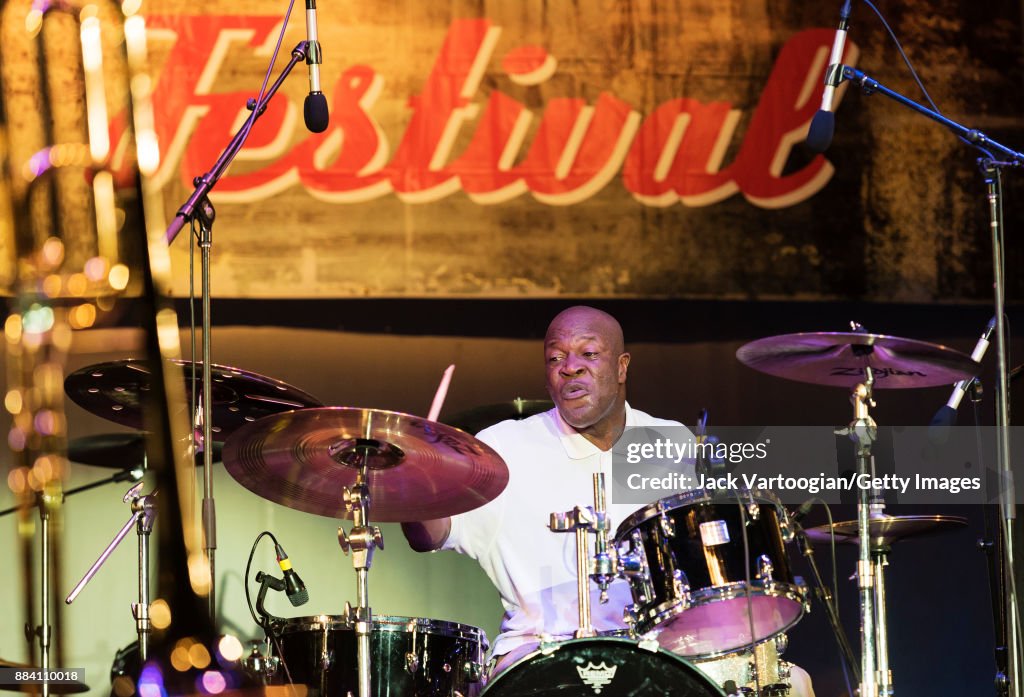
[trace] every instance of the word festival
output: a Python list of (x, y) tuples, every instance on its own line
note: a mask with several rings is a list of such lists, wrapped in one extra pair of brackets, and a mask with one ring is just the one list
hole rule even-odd
[[(295, 114), (296, 106), (283, 96), (271, 101), (241, 155), (249, 170), (229, 173), (220, 180), (214, 198), (228, 202), (261, 201), (298, 186), (318, 200), (340, 203), (358, 203), (393, 194), (406, 203), (430, 203), (461, 191), (478, 205), (500, 204), (527, 193), (546, 205), (573, 205), (594, 196), (619, 174), (623, 188), (645, 206), (708, 206), (738, 194), (760, 208), (784, 208), (808, 199), (826, 185), (835, 170), (821, 154), (783, 174), (793, 146), (801, 142), (820, 101), (823, 74), (834, 32), (813, 28), (793, 35), (781, 46), (739, 144), (732, 143), (743, 113), (726, 100), (703, 102), (681, 95), (662, 102), (645, 115), (609, 91), (601, 91), (593, 103), (571, 96), (549, 97), (537, 114), (518, 99), (494, 87), (482, 95), (479, 82), (495, 64), (493, 55), (501, 29), (485, 18), (454, 20), (418, 93), (409, 96), (406, 126), (393, 151), (374, 113), (374, 104), (386, 87), (386, 78), (369, 65), (349, 64), (331, 85), (325, 69), (325, 91), (330, 103), (330, 127), (322, 134), (306, 134)], [(185, 187), (231, 137), (253, 91), (215, 92), (218, 74), (224, 73), (228, 45), (244, 42), (257, 49), (275, 38), (277, 20), (268, 16), (149, 16), (148, 25), (153, 43), (171, 47), (155, 92), (157, 134), (166, 151), (155, 181), (162, 188), (177, 174)], [(541, 46), (529, 45), (509, 49), (500, 60), (501, 70), (515, 86), (535, 87), (558, 72), (558, 59)], [(848, 45), (846, 63), (856, 61), (856, 47)], [(725, 165), (727, 151), (736, 155)]]

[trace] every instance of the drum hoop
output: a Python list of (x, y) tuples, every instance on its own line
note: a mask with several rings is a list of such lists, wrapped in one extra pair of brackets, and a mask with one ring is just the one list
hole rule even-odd
[(499, 675), (488, 682), (481, 697), (486, 697), (488, 691), (492, 686), (500, 683), (506, 676), (514, 673), (518, 667), (532, 660), (536, 657), (550, 655), (569, 645), (593, 642), (626, 644), (636, 650), (665, 656), (689, 669), (694, 670), (711, 685), (717, 687), (712, 680), (684, 657), (673, 653), (660, 647), (650, 648), (642, 646), (646, 640), (620, 637), (604, 636), (594, 636), (596, 637), (573, 638), (540, 647), (517, 660), (502, 671)]
[[(694, 607), (709, 605), (715, 602), (743, 597), (745, 593), (745, 582), (738, 582), (721, 586), (702, 589), (691, 596), (691, 602), (680, 610), (676, 611), (680, 607), (681, 601), (666, 601), (648, 610), (636, 620), (636, 633), (643, 635), (653, 631), (670, 619), (678, 617), (687, 610)], [(783, 592), (766, 592), (762, 589), (751, 590), (751, 597), (781, 597), (795, 602), (799, 607), (799, 612), (793, 620), (767, 637), (743, 646), (721, 651), (687, 654), (683, 657), (690, 659), (701, 659), (725, 656), (750, 648), (758, 646), (791, 629), (806, 613), (805, 590), (797, 584), (774, 582), (772, 590), (776, 589)], [(756, 580), (751, 583), (762, 583)], [(654, 616), (649, 615), (653, 610)]]
[[(372, 632), (410, 633), (414, 630), (426, 634), (455, 638), (473, 640), (482, 645), (487, 646), (486, 635), (482, 629), (473, 626), (455, 622), (428, 618), (387, 615), (373, 615), (372, 620)], [(325, 627), (330, 630), (354, 630), (354, 623), (351, 618), (343, 615), (337, 616), (319, 615), (287, 618), (276, 626), (281, 634), (315, 631), (322, 631)]]
[(616, 530), (615, 542), (623, 541), (631, 532), (642, 524), (666, 512), (698, 503), (741, 503), (748, 495), (758, 503), (768, 503), (781, 511), (785, 511), (782, 503), (774, 493), (762, 490), (741, 490), (739, 494), (721, 492), (704, 489), (695, 489), (690, 491), (682, 492), (657, 500), (635, 511), (623, 520)]

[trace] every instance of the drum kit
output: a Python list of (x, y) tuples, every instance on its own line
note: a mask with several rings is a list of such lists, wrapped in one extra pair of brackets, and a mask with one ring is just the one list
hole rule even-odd
[[(279, 381), (235, 368), (211, 365), (213, 431), (221, 438), (210, 446), (235, 480), (258, 496), (296, 510), (354, 521), (349, 532), (339, 529), (338, 540), (356, 570), (357, 603), (340, 616), (307, 616), (266, 622), (270, 657), (256, 651), (242, 663), (266, 685), (304, 685), (318, 697), (407, 695), (417, 697), (628, 694), (694, 696), (733, 694), (777, 697), (791, 694), (790, 667), (782, 658), (788, 632), (810, 608), (811, 594), (791, 567), (787, 544), (800, 535), (803, 545), (826, 540), (860, 545), (861, 664), (853, 667), (863, 697), (893, 694), (886, 629), (884, 574), (893, 543), (965, 525), (964, 519), (935, 516), (887, 516), (877, 500), (861, 499), (856, 520), (804, 530), (770, 493), (751, 491), (730, 494), (700, 490), (667, 497), (639, 509), (613, 529), (606, 511), (603, 475), (595, 475), (593, 505), (551, 514), (552, 533), (576, 532), (581, 630), (570, 640), (546, 642), (490, 680), (485, 669), (486, 639), (481, 629), (443, 620), (373, 614), (369, 602), (369, 576), (374, 550), (384, 548), (378, 522), (429, 520), (463, 513), (496, 498), (506, 486), (509, 471), (498, 453), (461, 429), (431, 420), (392, 411), (323, 406), (315, 397)], [(854, 418), (846, 431), (857, 447), (859, 467), (871, 471), (870, 447), (876, 427), (868, 412), (875, 388), (909, 388), (950, 384), (977, 374), (980, 366), (968, 356), (935, 344), (855, 331), (785, 335), (754, 341), (739, 349), (738, 360), (771, 376), (851, 389)], [(143, 428), (140, 394), (148, 389), (145, 364), (127, 359), (72, 372), (64, 384), (70, 398), (94, 414), (135, 429)], [(626, 610), (626, 629), (614, 636), (598, 636), (589, 622), (590, 580), (603, 589), (615, 578), (627, 579), (634, 603)], [(135, 433), (76, 440), (70, 451), (71, 459), (91, 464), (127, 463), (125, 469), (145, 464), (145, 447)], [(146, 617), (148, 574), (143, 553), (156, 504), (137, 485), (130, 491), (134, 515), (76, 589), (76, 594), (135, 524), (140, 546), (140, 594), (135, 617)], [(468, 411), (450, 421), (476, 429), (501, 418), (522, 418), (551, 406), (546, 402), (517, 400)], [(818, 579), (819, 593), (841, 634), (828, 591)], [(145, 647), (150, 626), (138, 621), (139, 644)]]

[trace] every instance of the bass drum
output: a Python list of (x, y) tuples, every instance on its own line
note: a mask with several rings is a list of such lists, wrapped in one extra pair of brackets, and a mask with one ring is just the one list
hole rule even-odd
[[(376, 697), (464, 697), (478, 693), (482, 678), (483, 660), (487, 645), (484, 633), (478, 628), (447, 621), (396, 616), (373, 616), (370, 640), (371, 666), (371, 696)], [(276, 685), (301, 684), (309, 688), (309, 697), (347, 697), (358, 693), (357, 640), (352, 620), (347, 617), (316, 616), (292, 618), (274, 626), (280, 650), (280, 664), (270, 683)]]
[(679, 657), (654, 646), (648, 647), (632, 640), (618, 638), (597, 637), (569, 640), (536, 651), (519, 660), (488, 683), (480, 697), (591, 697), (595, 695), (642, 697), (723, 697), (724, 693), (705, 675)]

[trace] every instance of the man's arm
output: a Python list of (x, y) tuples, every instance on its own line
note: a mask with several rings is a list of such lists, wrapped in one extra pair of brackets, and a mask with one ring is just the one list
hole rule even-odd
[(418, 552), (428, 552), (440, 549), (449, 536), (451, 529), (451, 517), (415, 522), (405, 522), (401, 523), (402, 530), (411, 548)]

